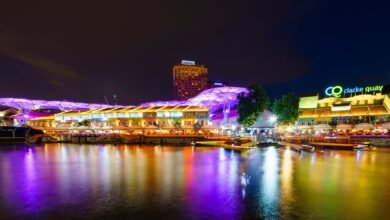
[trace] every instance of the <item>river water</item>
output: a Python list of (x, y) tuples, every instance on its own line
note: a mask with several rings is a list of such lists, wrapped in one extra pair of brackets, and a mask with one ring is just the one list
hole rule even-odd
[(343, 151), (331, 150), (314, 153), (298, 153), (289, 149), (272, 147), (254, 149), (246, 153), (238, 153), (214, 147), (196, 147), (109, 145), (46, 144), (41, 146), (0, 146), (0, 219), (67, 219), (71, 218), (110, 219), (205, 219), (342, 219), (383, 219), (390, 215), (390, 149), (378, 149), (370, 151)]

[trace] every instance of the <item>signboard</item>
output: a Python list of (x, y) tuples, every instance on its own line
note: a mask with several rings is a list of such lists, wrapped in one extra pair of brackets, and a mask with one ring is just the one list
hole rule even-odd
[(318, 98), (318, 96), (311, 96), (307, 97), (301, 97), (299, 103), (299, 109), (312, 109), (317, 108)]
[(358, 87), (345, 88), (345, 90), (342, 86), (338, 85), (334, 85), (336, 86), (331, 86), (325, 89), (325, 93), (327, 96), (334, 97), (341, 97), (341, 95), (343, 95), (355, 93), (361, 93), (366, 92), (364, 93), (378, 92), (382, 92), (384, 86), (382, 85), (378, 85), (362, 87)]
[(346, 105), (344, 106), (333, 106), (331, 107), (331, 111), (347, 111), (351, 110), (351, 105)]
[(181, 63), (183, 65), (195, 65), (195, 61), (186, 60), (182, 60)]

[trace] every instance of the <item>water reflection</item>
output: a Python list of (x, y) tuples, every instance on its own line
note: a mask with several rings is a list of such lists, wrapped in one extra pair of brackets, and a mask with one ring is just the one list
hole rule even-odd
[(264, 173), (262, 177), (261, 191), (260, 204), (262, 204), (262, 212), (264, 216), (278, 216), (278, 203), (279, 197), (278, 193), (279, 187), (279, 174), (278, 176), (279, 169), (279, 165), (278, 167), (279, 160), (276, 148), (268, 148), (264, 153), (264, 158), (263, 171)]
[(218, 148), (171, 147), (161, 146), (99, 145), (47, 144), (41, 147), (28, 148), (22, 147), (11, 148), (3, 147), (0, 151), (0, 211), (6, 219), (28, 218), (33, 217), (40, 219), (61, 217), (66, 218), (123, 218), (131, 216), (133, 218), (216, 218), (220, 219), (263, 218), (305, 219), (320, 218), (375, 219), (388, 214), (387, 205), (390, 201), (390, 172), (387, 167), (390, 161), (390, 150), (362, 151), (329, 151), (299, 154), (289, 149), (271, 147), (253, 150), (245, 155)]
[(280, 189), (280, 203), (281, 215), (283, 216), (287, 216), (292, 217), (292, 212), (291, 207), (292, 207), (294, 203), (293, 188), (293, 172), (294, 170), (293, 157), (296, 153), (289, 149), (285, 149), (287, 150), (281, 151), (281, 163), (280, 184), (281, 184)]

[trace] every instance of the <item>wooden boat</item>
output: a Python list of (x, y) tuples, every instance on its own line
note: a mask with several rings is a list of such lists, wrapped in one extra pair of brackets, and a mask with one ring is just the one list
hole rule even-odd
[(41, 130), (36, 129), (29, 127), (23, 127), (5, 126), (1, 126), (0, 129), (0, 143), (10, 143), (8, 142), (15, 143), (24, 143), (28, 142), (29, 143), (38, 143), (42, 142), (43, 137), (45, 133)]
[(280, 145), (289, 147), (298, 152), (304, 151), (309, 152), (314, 152), (315, 148), (315, 147), (308, 145), (302, 144), (304, 145), (292, 143), (286, 142), (279, 142), (278, 144)]
[(225, 141), (196, 141), (195, 144), (197, 146), (218, 146), (225, 143)]
[(239, 152), (245, 152), (249, 150), (253, 149), (253, 147), (245, 146), (238, 146), (225, 144), (221, 146), (219, 146), (225, 149), (231, 150)]
[(355, 143), (343, 143), (325, 142), (309, 142), (309, 144), (316, 146), (325, 147), (325, 148), (329, 147), (330, 148), (347, 149), (358, 149), (369, 148), (369, 142)]
[(370, 146), (365, 144), (358, 144), (352, 148), (355, 150), (369, 150), (370, 148)]
[(215, 146), (224, 148), (230, 150), (238, 151), (242, 152), (243, 151), (247, 151), (253, 148), (253, 146), (257, 146), (257, 142), (249, 141), (251, 142), (242, 143), (238, 144), (230, 143), (227, 141), (216, 141), (212, 140), (214, 141), (198, 141), (196, 142), (196, 146)]

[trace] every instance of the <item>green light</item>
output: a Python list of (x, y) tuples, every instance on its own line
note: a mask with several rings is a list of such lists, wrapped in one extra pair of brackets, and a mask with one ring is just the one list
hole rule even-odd
[(381, 92), (384, 86), (382, 85), (377, 85), (373, 86), (369, 86), (365, 87), (365, 91), (368, 92), (372, 92), (376, 91)]

